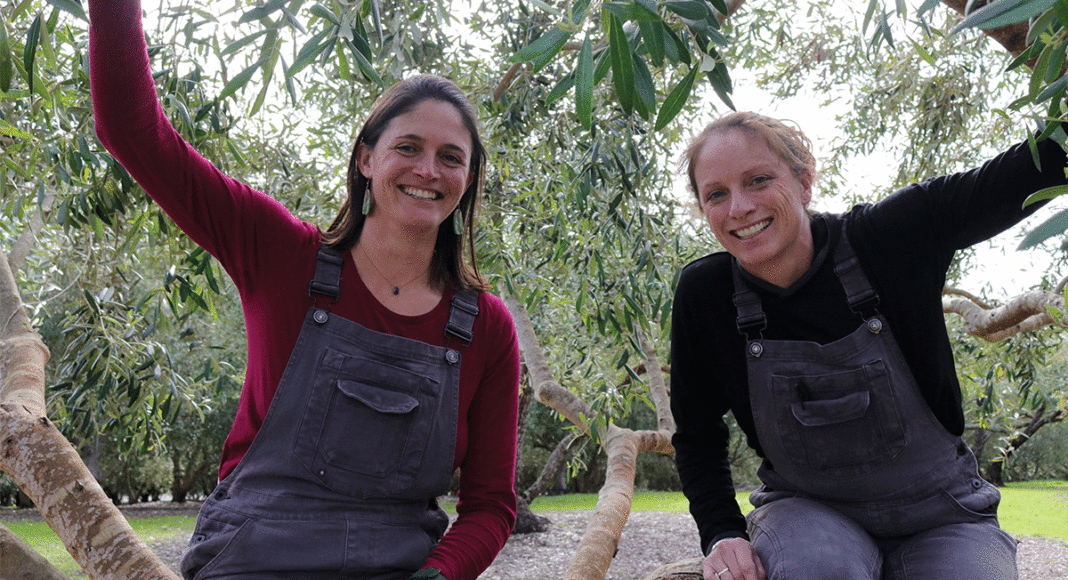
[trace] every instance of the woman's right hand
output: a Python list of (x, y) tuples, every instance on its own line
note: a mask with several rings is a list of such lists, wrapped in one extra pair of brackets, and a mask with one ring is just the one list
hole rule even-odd
[(715, 543), (709, 555), (703, 562), (703, 574), (704, 580), (766, 580), (766, 575), (759, 557), (748, 541), (742, 538), (728, 538)]

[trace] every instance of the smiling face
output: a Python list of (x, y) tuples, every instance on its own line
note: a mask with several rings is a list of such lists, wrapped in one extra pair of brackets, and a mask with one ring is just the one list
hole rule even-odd
[(436, 234), (438, 226), (456, 209), (465, 191), (475, 178), (471, 171), (472, 139), (460, 113), (453, 105), (439, 100), (429, 99), (421, 102), (410, 111), (393, 117), (373, 147), (361, 145), (358, 153), (360, 173), (372, 180), (374, 207), (367, 220), (383, 220), (399, 228), (414, 229)]
[(802, 276), (812, 262), (813, 243), (805, 206), (811, 198), (811, 175), (796, 176), (779, 155), (772, 150), (763, 136), (740, 128), (732, 128), (711, 135), (695, 157), (693, 175), (699, 204), (716, 238), (747, 272), (780, 287), (787, 287)]

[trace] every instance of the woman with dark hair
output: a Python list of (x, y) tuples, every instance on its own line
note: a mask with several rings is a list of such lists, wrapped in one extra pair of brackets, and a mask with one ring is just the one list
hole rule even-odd
[[(1027, 142), (1016, 145), (974, 170), (909, 185), (875, 204), (860, 204), (843, 214), (815, 214), (807, 211), (816, 174), (808, 139), (794, 126), (752, 113), (733, 113), (711, 124), (693, 140), (684, 157), (692, 191), (712, 231), (724, 250), (696, 260), (684, 268), (676, 290), (672, 331), (672, 408), (678, 426), (673, 440), (681, 482), (701, 534), (705, 580), (844, 579), (1010, 580), (1017, 577), (1014, 540), (998, 527), (999, 491), (979, 477), (975, 457), (961, 438), (964, 422), (960, 392), (940, 296), (955, 252), (1001, 232), (1030, 214), (1021, 204), (1032, 192), (1065, 182), (1066, 152), (1052, 140), (1039, 143), (1034, 158)], [(749, 496), (755, 510), (744, 518), (736, 502), (727, 452), (729, 433), (723, 417), (729, 410), (763, 462), (757, 474), (763, 485)]]
[[(519, 369), (519, 352), (514, 325), (502, 301), (489, 294), (475, 267), (473, 235), (486, 158), (472, 107), (457, 86), (442, 77), (423, 75), (400, 81), (381, 96), (355, 141), (348, 171), (348, 198), (326, 232), (297, 218), (270, 197), (220, 172), (183, 140), (166, 119), (154, 89), (137, 0), (91, 0), (90, 65), (97, 134), (104, 145), (189, 237), (216, 257), (233, 280), (241, 296), (248, 341), (248, 364), (237, 416), (222, 451), (219, 486), (204, 503), (181, 570), (186, 578), (409, 578), (474, 579), (489, 565), (509, 536), (515, 517), (514, 477)], [(452, 526), (435, 499), (446, 492), (455, 469), (460, 468), (457, 518)]]

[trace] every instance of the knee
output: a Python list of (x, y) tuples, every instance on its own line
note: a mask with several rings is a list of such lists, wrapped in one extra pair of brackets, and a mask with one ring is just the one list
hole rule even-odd
[(854, 554), (831, 548), (810, 547), (805, 549), (787, 550), (778, 554), (773, 558), (774, 564), (766, 567), (768, 580), (879, 580), (881, 569), (880, 562), (867, 559)]
[(882, 556), (873, 539), (856, 524), (838, 512), (809, 500), (794, 499), (768, 504), (751, 514), (749, 530), (754, 547), (761, 558), (770, 579), (788, 580), (828, 580), (843, 579), (854, 580), (877, 579), (881, 576)]

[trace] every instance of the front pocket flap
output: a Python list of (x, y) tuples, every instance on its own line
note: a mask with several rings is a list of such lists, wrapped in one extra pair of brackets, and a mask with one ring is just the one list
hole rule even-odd
[(861, 418), (866, 414), (870, 399), (869, 391), (861, 391), (836, 399), (801, 402), (792, 404), (792, 411), (795, 418), (802, 424), (809, 427), (823, 426), (841, 423)]
[(407, 414), (419, 406), (418, 400), (407, 394), (391, 391), (361, 382), (349, 380), (338, 380), (338, 387), (341, 392), (348, 396), (381, 413), (388, 414)]

